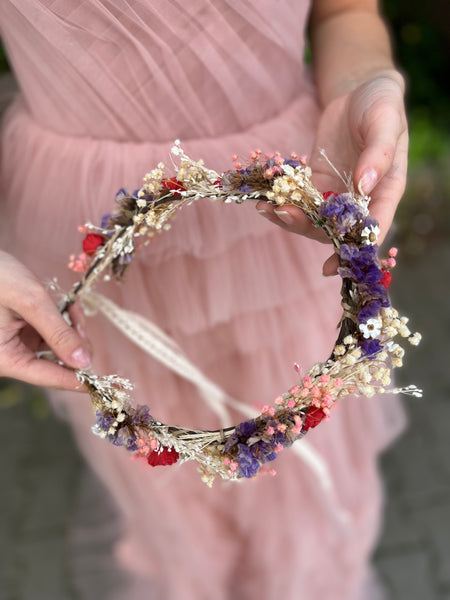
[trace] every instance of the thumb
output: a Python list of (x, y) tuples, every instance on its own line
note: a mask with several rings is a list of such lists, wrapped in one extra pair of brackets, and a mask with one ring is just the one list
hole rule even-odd
[(382, 116), (373, 111), (367, 115), (367, 123), (363, 132), (364, 148), (359, 158), (354, 171), (354, 185), (361, 192), (369, 195), (383, 177), (389, 172), (392, 167), (396, 153), (399, 139), (406, 129), (406, 123), (394, 106), (384, 105)]
[(404, 84), (402, 76), (396, 72), (386, 76), (378, 77), (362, 86), (358, 94), (353, 95), (348, 109), (354, 117), (351, 121), (352, 134), (357, 143), (361, 153), (354, 169), (354, 184), (356, 188), (368, 195), (392, 167), (400, 138), (407, 134), (407, 122), (404, 105)]

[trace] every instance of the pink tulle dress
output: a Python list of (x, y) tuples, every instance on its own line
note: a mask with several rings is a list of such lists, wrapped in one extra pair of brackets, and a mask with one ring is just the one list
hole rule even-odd
[[(160, 161), (167, 162), (172, 141), (179, 137), (186, 152), (220, 171), (230, 168), (232, 153), (245, 157), (250, 150), (310, 153), (319, 112), (314, 89), (302, 62), (304, 31), (309, 6), (307, 1), (261, 0), (238, 2), (230, 0), (4, 0), (0, 5), (1, 34), (21, 91), (5, 115), (1, 140), (2, 247), (16, 255), (45, 282), (56, 276), (62, 289), (67, 290), (76, 278), (67, 268), (68, 254), (79, 251), (81, 239), (76, 226), (99, 218), (111, 209), (118, 188), (140, 188), (142, 176)], [(202, 483), (193, 463), (152, 469), (90, 433), (94, 419), (88, 397), (62, 392), (53, 397), (70, 421), (83, 455), (104, 483), (120, 509), (124, 533), (114, 552), (121, 564), (149, 581), (165, 600), (352, 600), (371, 596), (362, 590), (380, 523), (382, 493), (375, 457), (401, 428), (401, 412), (391, 399), (348, 399), (334, 411), (331, 419), (306, 437), (328, 464), (338, 505), (350, 518), (343, 524), (313, 471), (290, 450), (276, 460), (277, 477), (263, 476), (240, 483), (216, 482), (211, 490)], [(122, 284), (110, 283), (102, 290), (118, 304), (148, 317), (175, 339), (195, 365), (233, 397), (251, 404), (265, 405), (296, 382), (295, 362), (305, 369), (329, 356), (339, 318), (339, 281), (322, 277), (320, 268), (330, 249), (280, 229), (258, 215), (253, 206), (218, 205), (205, 200), (183, 211), (170, 230), (138, 255)], [(134, 397), (162, 421), (199, 428), (217, 427), (217, 420), (200, 399), (194, 387), (143, 354), (99, 316), (87, 322), (95, 353), (94, 370), (98, 373), (117, 373), (135, 382)]]

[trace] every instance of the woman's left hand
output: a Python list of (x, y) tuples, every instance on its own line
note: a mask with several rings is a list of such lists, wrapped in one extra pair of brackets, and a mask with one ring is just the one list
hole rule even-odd
[[(396, 71), (387, 71), (372, 77), (348, 93), (332, 100), (324, 110), (319, 120), (312, 157), (309, 163), (312, 169), (314, 183), (321, 192), (331, 191), (338, 192), (346, 191), (345, 185), (319, 152), (322, 148), (340, 173), (349, 175), (355, 188), (371, 196), (370, 214), (378, 220), (380, 229), (379, 244), (384, 239), (390, 227), (398, 204), (405, 188), (407, 168), (408, 132), (404, 104), (403, 80)], [(262, 201), (257, 204), (257, 209), (265, 216), (285, 229), (322, 241), (329, 241), (323, 231), (314, 227), (301, 210), (293, 206), (276, 207)], [(336, 273), (338, 256), (334, 255), (324, 263), (323, 274), (330, 275)]]

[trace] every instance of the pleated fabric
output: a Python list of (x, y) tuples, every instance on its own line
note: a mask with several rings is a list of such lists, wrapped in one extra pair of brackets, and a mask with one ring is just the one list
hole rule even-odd
[[(162, 160), (168, 164), (172, 141), (179, 137), (186, 152), (220, 171), (230, 168), (232, 153), (244, 158), (253, 150), (310, 153), (319, 112), (312, 83), (302, 61), (308, 2), (257, 0), (237, 3), (230, 0), (83, 0), (6, 0), (0, 4), (0, 32), (22, 91), (4, 116), (1, 138), (2, 247), (19, 257), (46, 282), (55, 276), (64, 291), (76, 280), (66, 267), (68, 256), (81, 246), (77, 226), (111, 211), (115, 191), (122, 187), (139, 188), (142, 176)], [(53, 401), (68, 417), (84, 456), (115, 498), (123, 523), (123, 537), (116, 549), (117, 561), (150, 583), (145, 597), (178, 600), (295, 600), (354, 600), (361, 595), (380, 522), (382, 498), (376, 455), (398, 432), (404, 422), (399, 404), (391, 399), (348, 399), (334, 411), (332, 419), (307, 436), (328, 463), (340, 507), (351, 516), (344, 526), (312, 471), (289, 451), (277, 460), (277, 474), (235, 484), (216, 482), (212, 490), (202, 484), (193, 464), (151, 470), (90, 434), (93, 416), (87, 399), (68, 393), (53, 393)], [(330, 354), (340, 314), (338, 281), (321, 277), (321, 265), (330, 249), (276, 228), (257, 214), (253, 206), (219, 205), (205, 200), (183, 209), (171, 229), (139, 253), (122, 284), (101, 284), (100, 289), (121, 306), (147, 316), (174, 338), (198, 367), (236, 399), (257, 405), (269, 403), (296, 382), (295, 361), (305, 370)], [(154, 416), (169, 423), (199, 427), (217, 427), (216, 418), (202, 405), (194, 388), (138, 351), (98, 316), (88, 322), (88, 333), (94, 345), (94, 372), (117, 373), (135, 382), (135, 401), (149, 405)], [(363, 591), (366, 600), (375, 588)]]

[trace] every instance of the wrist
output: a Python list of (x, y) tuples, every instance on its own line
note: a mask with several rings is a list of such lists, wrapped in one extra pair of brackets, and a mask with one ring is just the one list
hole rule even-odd
[(393, 66), (391, 67), (381, 67), (371, 69), (362, 74), (347, 77), (341, 80), (336, 86), (333, 92), (328, 99), (325, 99), (324, 107), (337, 98), (347, 95), (364, 85), (379, 80), (387, 79), (393, 82), (397, 85), (402, 96), (404, 96), (406, 87), (405, 79), (401, 72)]
[(320, 102), (324, 108), (335, 99), (349, 93), (360, 86), (379, 77), (387, 77), (396, 82), (404, 93), (404, 78), (396, 68), (392, 57), (391, 42), (385, 23), (376, 10), (346, 10), (322, 19), (315, 18), (310, 29), (314, 76)]

